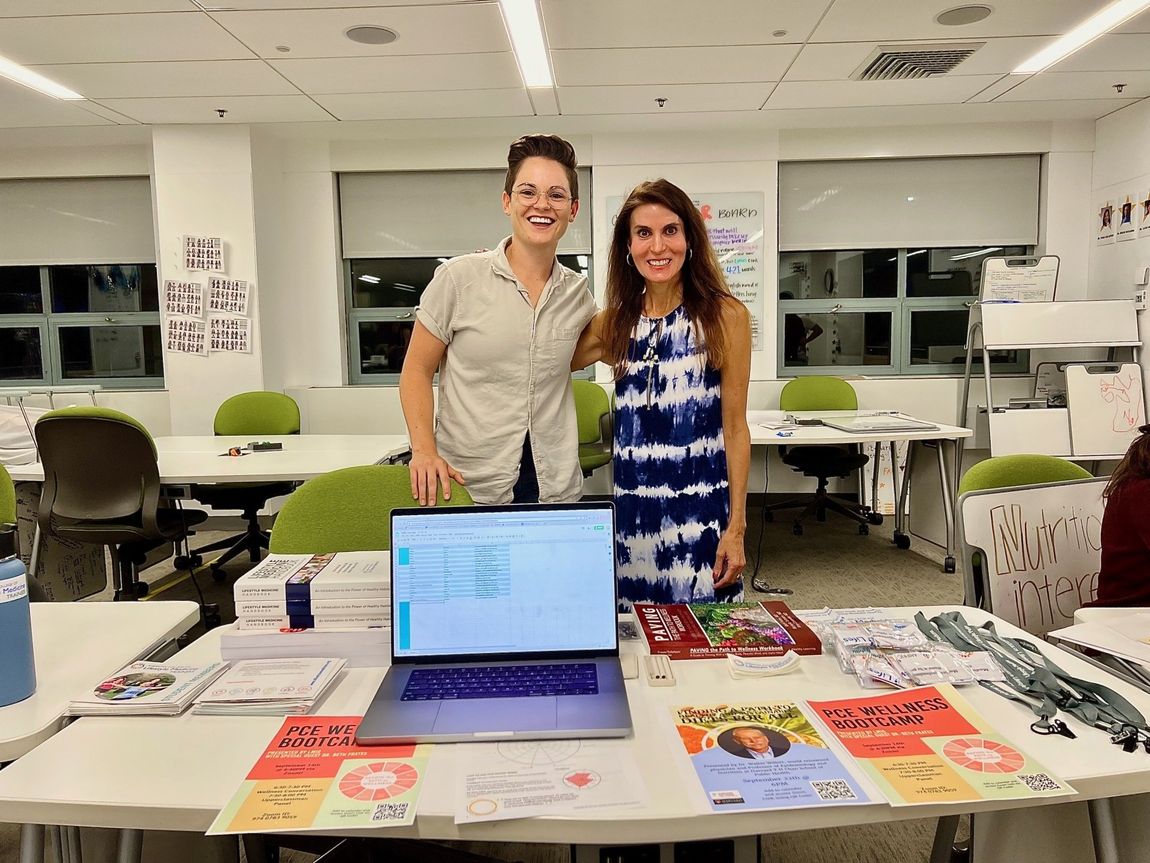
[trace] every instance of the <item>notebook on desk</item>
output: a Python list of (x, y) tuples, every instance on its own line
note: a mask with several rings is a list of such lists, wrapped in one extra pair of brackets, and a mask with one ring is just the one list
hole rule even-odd
[(604, 502), (570, 504), (394, 510), (391, 515), (392, 664), (356, 733), (359, 743), (435, 742), (537, 738), (615, 737), (629, 734), (631, 722), (618, 656), (613, 505)]

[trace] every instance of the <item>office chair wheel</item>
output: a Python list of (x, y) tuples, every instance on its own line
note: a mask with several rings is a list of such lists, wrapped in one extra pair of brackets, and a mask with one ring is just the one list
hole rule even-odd
[(792, 527), (792, 534), (798, 536), (803, 535), (803, 527), (801, 523), (795, 522)]
[(858, 524), (858, 533), (861, 535), (869, 535), (869, 525), (865, 524)]
[(191, 570), (202, 565), (203, 561), (202, 556), (198, 554), (192, 554), (190, 555), (182, 555), (176, 556), (173, 560), (174, 567), (178, 570)]
[(877, 526), (883, 524), (883, 514), (871, 511), (867, 515), (867, 519), (870, 524)]
[(900, 531), (896, 531), (893, 535), (893, 541), (897, 548), (904, 550), (909, 549), (911, 545), (910, 536)]
[(224, 583), (227, 579), (227, 573), (221, 568), (215, 564), (212, 564), (210, 568), (210, 573), (213, 580), (218, 583)]
[(944, 573), (956, 573), (956, 562), (954, 556), (947, 556), (944, 560)]
[(133, 586), (135, 596), (139, 598), (147, 596), (149, 592), (149, 584), (138, 580)]
[(210, 603), (203, 606), (201, 612), (201, 617), (205, 630), (210, 630), (222, 625), (222, 616), (218, 604)]

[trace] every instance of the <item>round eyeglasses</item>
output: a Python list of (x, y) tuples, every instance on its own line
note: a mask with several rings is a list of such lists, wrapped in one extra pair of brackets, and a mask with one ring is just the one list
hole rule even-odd
[(571, 195), (564, 189), (560, 187), (552, 187), (545, 192), (541, 192), (533, 186), (524, 186), (514, 190), (514, 194), (518, 201), (524, 205), (529, 206), (535, 204), (542, 196), (552, 208), (557, 210), (566, 208), (572, 201)]

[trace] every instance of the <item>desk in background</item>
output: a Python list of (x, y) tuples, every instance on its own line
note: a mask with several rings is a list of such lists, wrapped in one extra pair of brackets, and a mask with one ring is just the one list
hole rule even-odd
[[(168, 830), (203, 833), (230, 798), (283, 721), (276, 717), (208, 717), (186, 714), (181, 717), (94, 717), (80, 719), (0, 774), (0, 820), (110, 827), (131, 831)], [(631, 738), (603, 742), (633, 755), (650, 797), (649, 809), (598, 813), (593, 817), (544, 817), (470, 825), (455, 825), (453, 808), (459, 775), (459, 750), (448, 743), (435, 747), (413, 827), (357, 832), (358, 836), (581, 844), (623, 844), (688, 841), (887, 822), (1044, 805), (1036, 800), (891, 808), (884, 804), (711, 815), (674, 756), (669, 706), (762, 699), (763, 680), (730, 678), (724, 661), (676, 662), (677, 687), (652, 689), (641, 678), (626, 682), (634, 725)], [(962, 694), (996, 728), (1074, 785), (1080, 796), (1045, 801), (1049, 804), (1133, 794), (1150, 789), (1150, 756), (1125, 754), (1100, 732), (1083, 731), (1077, 741), (1035, 735), (1028, 729), (1034, 718), (1027, 708), (976, 686), (962, 688)], [(842, 674), (834, 656), (804, 657), (798, 671), (769, 680), (772, 699), (835, 699), (863, 695), (853, 676)], [(384, 668), (352, 668), (316, 709), (320, 715), (359, 715), (366, 709), (385, 672)], [(177, 655), (181, 663), (218, 661), (220, 629), (215, 629)], [(1042, 648), (1072, 675), (1096, 679), (1106, 674), (1048, 644)], [(1150, 695), (1113, 679), (1107, 681), (1145, 713), (1150, 715)], [(994, 617), (975, 608), (922, 608), (929, 615), (959, 609), (975, 625)], [(128, 770), (116, 742), (131, 739), (132, 757)], [(1025, 637), (1017, 628), (1001, 621), (997, 628), (1002, 635)], [(623, 652), (644, 653), (641, 641), (623, 642)], [(138, 855), (139, 835), (127, 847)], [(895, 610), (908, 618), (919, 608)]]
[[(972, 430), (956, 426), (937, 424), (937, 428), (908, 431), (880, 431), (865, 434), (846, 432), (824, 426), (800, 426), (782, 435), (776, 430), (763, 428), (759, 423), (777, 420), (778, 411), (747, 411), (752, 446), (848, 445), (889, 442), (895, 503), (895, 538), (901, 547), (909, 547), (909, 517), (908, 496), (911, 467), (917, 445), (931, 443), (936, 444), (940, 485), (946, 529), (946, 555), (943, 569), (950, 574), (956, 570), (955, 553), (954, 497), (950, 482), (957, 441), (973, 436)], [(902, 441), (909, 441), (906, 470), (900, 480), (895, 446)], [(816, 418), (837, 415), (866, 414), (866, 410), (841, 412), (827, 411), (794, 412), (794, 416)]]

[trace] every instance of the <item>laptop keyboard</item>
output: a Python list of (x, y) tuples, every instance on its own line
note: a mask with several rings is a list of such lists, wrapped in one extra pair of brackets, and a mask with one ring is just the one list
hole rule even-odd
[(574, 695), (594, 695), (599, 693), (595, 663), (565, 663), (550, 665), (523, 665), (419, 669), (413, 670), (401, 697), (401, 701)]

